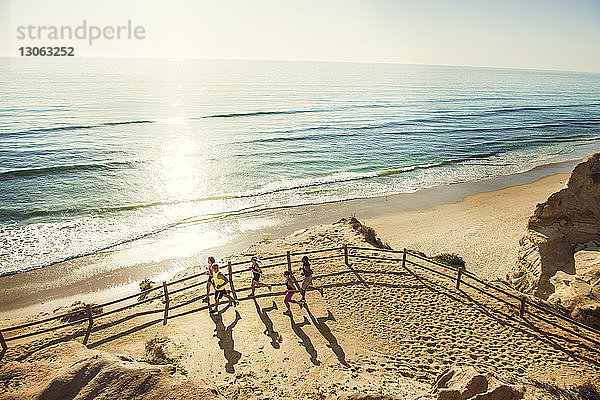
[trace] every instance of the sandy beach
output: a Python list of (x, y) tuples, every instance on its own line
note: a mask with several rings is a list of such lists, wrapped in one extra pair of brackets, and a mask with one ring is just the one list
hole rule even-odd
[[(277, 220), (279, 224), (251, 231), (226, 245), (208, 249), (192, 255), (153, 262), (134, 262), (135, 256), (162, 244), (149, 239), (138, 244), (71, 260), (33, 271), (0, 278), (0, 318), (10, 318), (18, 313), (32, 314), (51, 311), (61, 306), (78, 300), (100, 302), (137, 291), (137, 283), (147, 277), (162, 280), (168, 279), (180, 270), (202, 263), (210, 254), (219, 258), (239, 253), (252, 244), (266, 237), (283, 237), (312, 225), (332, 223), (346, 216), (353, 215), (373, 226), (381, 237), (395, 248), (413, 248), (431, 255), (442, 252), (458, 252), (467, 262), (467, 268), (485, 277), (504, 277), (516, 258), (518, 241), (524, 231), (526, 221), (536, 204), (564, 186), (566, 174), (578, 160), (565, 163), (551, 164), (520, 174), (497, 177), (493, 179), (425, 189), (412, 193), (391, 196), (288, 208), (268, 210), (255, 215), (257, 222)], [(121, 266), (134, 263), (125, 268)]]
[[(397, 262), (356, 259), (347, 267), (341, 257), (313, 262), (317, 291), (308, 292), (308, 309), (300, 310), (294, 305), (292, 316), (283, 315), (282, 264), (265, 270), (264, 281), (275, 285), (272, 292), (260, 287), (257, 298), (249, 299), (249, 277), (242, 273), (234, 279), (241, 303), (237, 308), (228, 307), (218, 315), (210, 315), (201, 299), (206, 290), (201, 278), (193, 278), (199, 287), (173, 296), (168, 325), (162, 325), (162, 303), (159, 299), (102, 319), (92, 331), (88, 350), (75, 342), (63, 343), (65, 334), (80, 343), (84, 327), (67, 328), (31, 339), (12, 341), (3, 361), (9, 362), (0, 377), (9, 390), (20, 390), (23, 380), (10, 374), (20, 371), (18, 360), (38, 360), (36, 375), (25, 374), (29, 387), (37, 388), (36, 380), (62, 380), (63, 374), (74, 374), (72, 363), (90, 369), (76, 359), (106, 359), (107, 368), (115, 368), (109, 354), (125, 354), (135, 365), (125, 366), (127, 371), (145, 371), (145, 344), (155, 338), (164, 343), (177, 369), (178, 385), (202, 385), (190, 391), (201, 400), (201, 393), (217, 393), (227, 398), (360, 398), (384, 394), (386, 399), (436, 399), (433, 387), (439, 375), (457, 365), (474, 367), (525, 391), (525, 399), (553, 399), (547, 388), (567, 388), (588, 383), (598, 384), (600, 373), (594, 346), (547, 324), (518, 321), (514, 309), (469, 289), (456, 290), (454, 281), (415, 266), (403, 270)], [(219, 255), (219, 260), (247, 260), (250, 255), (266, 256), (350, 245), (372, 247), (376, 256), (384, 256), (348, 221), (330, 223), (351, 214), (374, 229), (381, 241), (396, 249), (411, 248), (432, 255), (443, 252), (455, 252), (465, 259), (468, 270), (485, 279), (503, 278), (516, 259), (518, 242), (535, 205), (563, 187), (569, 175), (545, 169), (478, 183), (479, 193), (468, 194), (474, 186), (458, 185), (393, 197), (359, 200), (285, 210), (290, 218), (300, 213), (304, 216), (242, 249)], [(4, 313), (3, 325), (11, 325), (53, 315), (47, 304)], [(73, 390), (99, 390), (85, 379), (70, 381)], [(176, 272), (173, 280), (204, 271), (203, 265)], [(60, 297), (49, 303), (55, 308), (86, 297), (74, 296), (68, 299)], [(174, 372), (164, 372), (166, 383)], [(104, 296), (119, 296), (115, 289)], [(99, 303), (103, 297), (87, 295)], [(25, 279), (25, 273), (8, 279)], [(138, 281), (128, 286), (135, 292)], [(136, 386), (125, 386), (135, 394)]]
[(0, 49), (0, 400), (600, 400), (600, 51), (600, 1), (535, 3), (518, 1), (429, 4), (415, 1), (289, 2), (94, 2), (0, 1), (3, 38)]
[[(172, 298), (168, 324), (163, 326), (163, 305), (160, 299), (98, 321), (91, 333), (89, 349), (128, 355), (120, 361), (96, 368), (139, 370), (134, 360), (143, 361), (145, 344), (155, 337), (167, 344), (169, 357), (185, 375), (172, 371), (171, 378), (202, 385), (227, 398), (408, 399), (435, 399), (432, 387), (440, 373), (455, 365), (471, 366), (490, 373), (515, 387), (524, 387), (526, 399), (553, 399), (547, 387), (569, 387), (589, 382), (597, 384), (600, 371), (595, 348), (588, 343), (544, 323), (518, 320), (514, 310), (466, 287), (457, 291), (453, 280), (438, 276), (416, 266), (403, 269), (397, 261), (363, 260), (354, 257), (348, 266), (341, 255), (331, 259), (319, 260), (314, 256), (315, 285), (319, 290), (308, 291), (306, 309), (300, 309), (293, 303), (292, 315), (284, 314), (282, 279), (285, 263), (264, 269), (264, 282), (276, 285), (272, 289), (258, 288), (256, 299), (249, 298), (249, 276), (242, 274), (234, 280), (241, 303), (237, 308), (225, 307), (220, 314), (210, 315), (201, 299), (205, 289), (203, 283), (196, 289), (180, 293)], [(95, 391), (103, 380), (85, 379), (88, 360), (106, 359), (105, 353), (94, 353), (75, 343), (68, 349), (60, 344), (65, 334), (80, 341), (86, 327), (76, 327), (51, 333), (33, 342), (25, 339), (13, 342), (5, 356), (5, 368), (0, 369), (0, 379), (9, 391), (22, 394), (37, 391), (36, 381), (65, 382), (64, 374), (83, 378), (67, 380), (69, 391)], [(336, 247), (345, 244), (372, 248), (372, 256), (383, 256), (351, 219), (336, 223), (311, 227), (288, 237), (263, 240), (231, 260), (246, 259), (253, 253), (262, 258), (292, 249), (313, 250)], [(18, 360), (29, 360), (38, 372), (21, 376)], [(189, 276), (202, 270), (198, 268), (181, 272), (178, 277)], [(300, 257), (293, 257), (295, 273)], [(127, 384), (123, 389), (134, 390), (138, 387)], [(193, 398), (208, 398), (198, 392)], [(177, 393), (162, 393), (176, 399)], [(73, 362), (79, 356), (85, 361)]]
[[(549, 313), (543, 319), (521, 318), (514, 297), (491, 297), (466, 283), (456, 288), (456, 270), (438, 275), (439, 266), (427, 264), (410, 254), (404, 264), (400, 255), (383, 251), (385, 247), (414, 249), (432, 255), (443, 252), (455, 252), (465, 259), (468, 271), (497, 285), (516, 259), (518, 240), (535, 205), (565, 186), (568, 174), (552, 174), (528, 182), (460, 197), (461, 187), (433, 189), (445, 193), (444, 202), (420, 209), (414, 200), (424, 193), (415, 193), (411, 204), (402, 196), (315, 206), (314, 212), (328, 210), (320, 218), (331, 218), (353, 206), (357, 216), (298, 229), (288, 236), (266, 237), (243, 250), (218, 259), (220, 263), (246, 261), (253, 255), (265, 260), (262, 281), (273, 287), (257, 289), (256, 297), (249, 297), (250, 272), (236, 266), (233, 285), (240, 306), (222, 305), (218, 313), (211, 315), (202, 299), (205, 295), (204, 266), (196, 266), (177, 272), (172, 280), (186, 279), (169, 287), (169, 318), (164, 317), (164, 294), (136, 306), (137, 299), (128, 300), (130, 307), (111, 315), (119, 304), (107, 305), (87, 331), (85, 323), (55, 329), (57, 320), (46, 323), (47, 332), (27, 338), (39, 328), (25, 327), (5, 335), (10, 341), (0, 369), (0, 383), (6, 393), (0, 400), (51, 395), (56, 392), (109, 393), (125, 392), (130, 398), (145, 392), (150, 398), (203, 399), (218, 396), (231, 399), (300, 398), (339, 399), (441, 399), (440, 377), (470, 368), (499, 390), (515, 394), (501, 399), (554, 399), (556, 393), (572, 396), (587, 385), (598, 385), (600, 375), (595, 334), (586, 331), (584, 337)], [(309, 252), (314, 272), (313, 288), (307, 292), (307, 307), (292, 304), (291, 314), (285, 312), (283, 273), (287, 268), (285, 251), (291, 251), (292, 270), (299, 281), (300, 252)], [(2, 321), (7, 326), (64, 313), (63, 309), (31, 315), (24, 311)], [(151, 393), (143, 386), (130, 381), (153, 380)], [(102, 385), (104, 378), (118, 375), (108, 389)], [(434, 203), (441, 199), (429, 192), (425, 198)], [(342, 246), (351, 246), (347, 265)], [(80, 344), (83, 336), (90, 337), (86, 347)], [(483, 185), (498, 186), (501, 182), (487, 181)], [(377, 212), (376, 202), (388, 204)], [(324, 249), (336, 249), (325, 253), (312, 253)], [(531, 174), (516, 179), (532, 180)], [(516, 297), (519, 293), (502, 285)], [(159, 350), (160, 358), (149, 356)]]
[(526, 228), (526, 223), (536, 204), (545, 201), (549, 195), (563, 188), (568, 178), (568, 174), (556, 174), (539, 179), (529, 184), (514, 186), (490, 192), (480, 193), (468, 196), (458, 203), (440, 205), (422, 210), (383, 214), (367, 220), (368, 225), (372, 226), (384, 240), (397, 249), (407, 248), (414, 249), (433, 255), (446, 252), (459, 254), (465, 259), (468, 269), (480, 276), (488, 278), (504, 278), (509, 269), (516, 261), (518, 244)]

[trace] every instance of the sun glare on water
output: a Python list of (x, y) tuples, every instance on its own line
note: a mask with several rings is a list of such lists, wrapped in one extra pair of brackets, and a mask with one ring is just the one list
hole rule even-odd
[(178, 116), (176, 117), (172, 117), (164, 119), (159, 120), (158, 122), (163, 124), (172, 125), (185, 125), (186, 123), (186, 118), (182, 116)]
[(206, 176), (207, 172), (206, 158), (202, 157), (203, 151), (201, 138), (194, 134), (185, 122), (185, 117), (180, 116), (161, 120), (165, 124), (161, 139), (154, 152), (155, 156), (152, 168), (152, 173), (154, 177), (153, 189), (162, 201), (169, 202), (184, 202), (203, 197), (208, 189)]

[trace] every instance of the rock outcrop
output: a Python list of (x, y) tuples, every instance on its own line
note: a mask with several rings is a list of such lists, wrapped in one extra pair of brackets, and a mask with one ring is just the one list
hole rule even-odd
[(472, 367), (454, 366), (440, 375), (435, 385), (437, 391), (436, 396), (436, 400), (518, 400), (523, 398), (524, 392), (524, 387), (519, 385), (511, 385), (504, 383), (488, 373), (484, 374), (479, 373)]
[(559, 271), (549, 279), (555, 290), (548, 299), (550, 303), (563, 308), (568, 312), (576, 319), (591, 326), (600, 327), (600, 246), (598, 242), (588, 242), (581, 246), (578, 246), (574, 255), (575, 263), (575, 274), (568, 274), (562, 271)]
[[(546, 299), (555, 292), (555, 286), (550, 280), (559, 270), (571, 276), (575, 274), (575, 249), (580, 244), (595, 240), (600, 240), (600, 152), (590, 156), (573, 169), (566, 188), (550, 196), (546, 202), (537, 205), (534, 215), (530, 217), (526, 234), (521, 240), (518, 261), (506, 278), (516, 288), (525, 293), (531, 293), (541, 298)], [(564, 277), (560, 274), (556, 281), (564, 281)]]
[(175, 371), (175, 367), (168, 365), (152, 365), (142, 362), (134, 361), (131, 357), (90, 350), (78, 343), (71, 341), (48, 347), (33, 354), (22, 362), (10, 362), (0, 366), (0, 400), (15, 399), (131, 399), (135, 398), (154, 399), (180, 399), (184, 400), (222, 398), (215, 390), (192, 383), (186, 377)]
[(597, 283), (600, 278), (600, 241), (591, 241), (578, 246), (575, 250), (574, 256), (576, 273), (580, 278), (589, 283)]

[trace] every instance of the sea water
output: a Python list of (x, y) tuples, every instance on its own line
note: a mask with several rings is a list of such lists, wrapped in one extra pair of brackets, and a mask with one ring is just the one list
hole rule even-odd
[(600, 74), (483, 68), (378, 64), (187, 60), (39, 59), (0, 59), (0, 275), (17, 273), (147, 239), (195, 226), (196, 235), (189, 252), (226, 242), (245, 230), (258, 230), (278, 221), (256, 221), (252, 216), (264, 209), (410, 192), (427, 187), (478, 180), (525, 171), (547, 163), (575, 159), (600, 150)]

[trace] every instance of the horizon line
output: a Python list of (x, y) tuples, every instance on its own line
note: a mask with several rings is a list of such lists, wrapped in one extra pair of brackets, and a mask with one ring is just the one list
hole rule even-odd
[[(417, 66), (447, 67), (464, 68), (498, 69), (507, 70), (533, 71), (540, 72), (559, 72), (589, 74), (600, 74), (600, 69), (596, 71), (588, 70), (574, 70), (555, 68), (498, 66), (482, 65), (441, 64), (433, 63), (419, 63), (388, 61), (335, 60), (321, 59), (288, 59), (266, 58), (242, 58), (202, 57), (162, 57), (144, 56), (140, 57), (136, 56), (77, 56), (78, 59), (121, 59), (125, 60), (130, 59), (146, 60), (175, 61), (201, 60), (208, 61), (242, 61), (265, 62), (315, 63), (332, 63), (355, 64), (377, 64), (394, 65)], [(15, 55), (1, 55), (0, 59), (7, 59), (46, 58), (44, 57), (27, 57)]]

